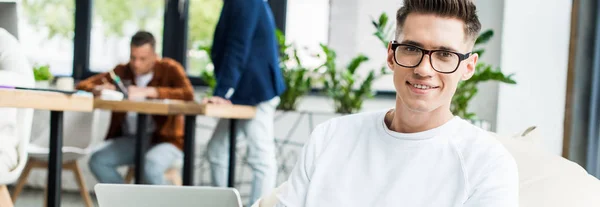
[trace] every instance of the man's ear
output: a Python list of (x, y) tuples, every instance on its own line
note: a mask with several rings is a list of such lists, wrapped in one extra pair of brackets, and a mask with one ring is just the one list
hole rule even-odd
[(393, 71), (394, 69), (395, 62), (394, 57), (394, 51), (392, 49), (392, 43), (391, 40), (388, 44), (387, 53), (387, 62), (386, 60), (389, 69)]
[(467, 68), (464, 74), (462, 75), (461, 80), (466, 80), (470, 79), (473, 75), (475, 71), (477, 62), (478, 60), (478, 55), (477, 53), (473, 53), (467, 60)]

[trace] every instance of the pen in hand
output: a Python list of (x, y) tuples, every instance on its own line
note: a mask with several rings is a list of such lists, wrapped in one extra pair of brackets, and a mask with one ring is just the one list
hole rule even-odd
[(117, 76), (112, 70), (108, 72), (110, 73), (109, 74), (113, 80), (116, 84), (119, 90), (119, 91), (123, 93), (125, 98), (129, 97), (128, 96), (127, 88), (124, 86), (119, 76)]

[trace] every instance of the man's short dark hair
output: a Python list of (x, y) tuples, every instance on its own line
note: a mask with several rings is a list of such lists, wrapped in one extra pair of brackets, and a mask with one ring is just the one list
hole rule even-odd
[(152, 48), (155, 48), (156, 42), (155, 38), (154, 37), (151, 33), (144, 31), (138, 31), (131, 39), (131, 46), (139, 47), (144, 45), (146, 44), (150, 44)]
[(475, 41), (481, 29), (481, 24), (476, 13), (476, 7), (472, 0), (404, 0), (404, 4), (397, 12), (396, 18), (397, 24), (396, 35), (400, 34), (408, 14), (412, 13), (429, 14), (433, 14), (442, 17), (458, 18), (464, 22), (465, 26), (464, 31), (468, 40)]

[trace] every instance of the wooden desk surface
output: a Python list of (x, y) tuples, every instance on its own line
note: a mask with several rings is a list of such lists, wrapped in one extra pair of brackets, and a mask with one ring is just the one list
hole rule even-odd
[(222, 118), (247, 119), (254, 118), (256, 111), (255, 107), (239, 105), (224, 105), (202, 104), (196, 102), (176, 100), (149, 100), (137, 101), (127, 100), (115, 101), (98, 99), (94, 99), (94, 108), (122, 112), (134, 112), (150, 114), (167, 115), (174, 115), (178, 114), (191, 115), (195, 114), (200, 115)]
[(28, 108), (58, 111), (76, 111), (89, 112), (93, 111), (93, 96), (75, 95), (70, 95), (57, 92), (39, 91), (15, 89), (0, 89), (0, 107), (21, 108)]

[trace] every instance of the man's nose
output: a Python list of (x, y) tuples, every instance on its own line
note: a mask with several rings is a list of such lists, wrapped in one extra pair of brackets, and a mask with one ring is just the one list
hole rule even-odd
[(436, 72), (433, 68), (429, 54), (425, 54), (420, 64), (416, 67), (415, 66), (414, 73), (417, 75), (421, 77), (432, 77)]

